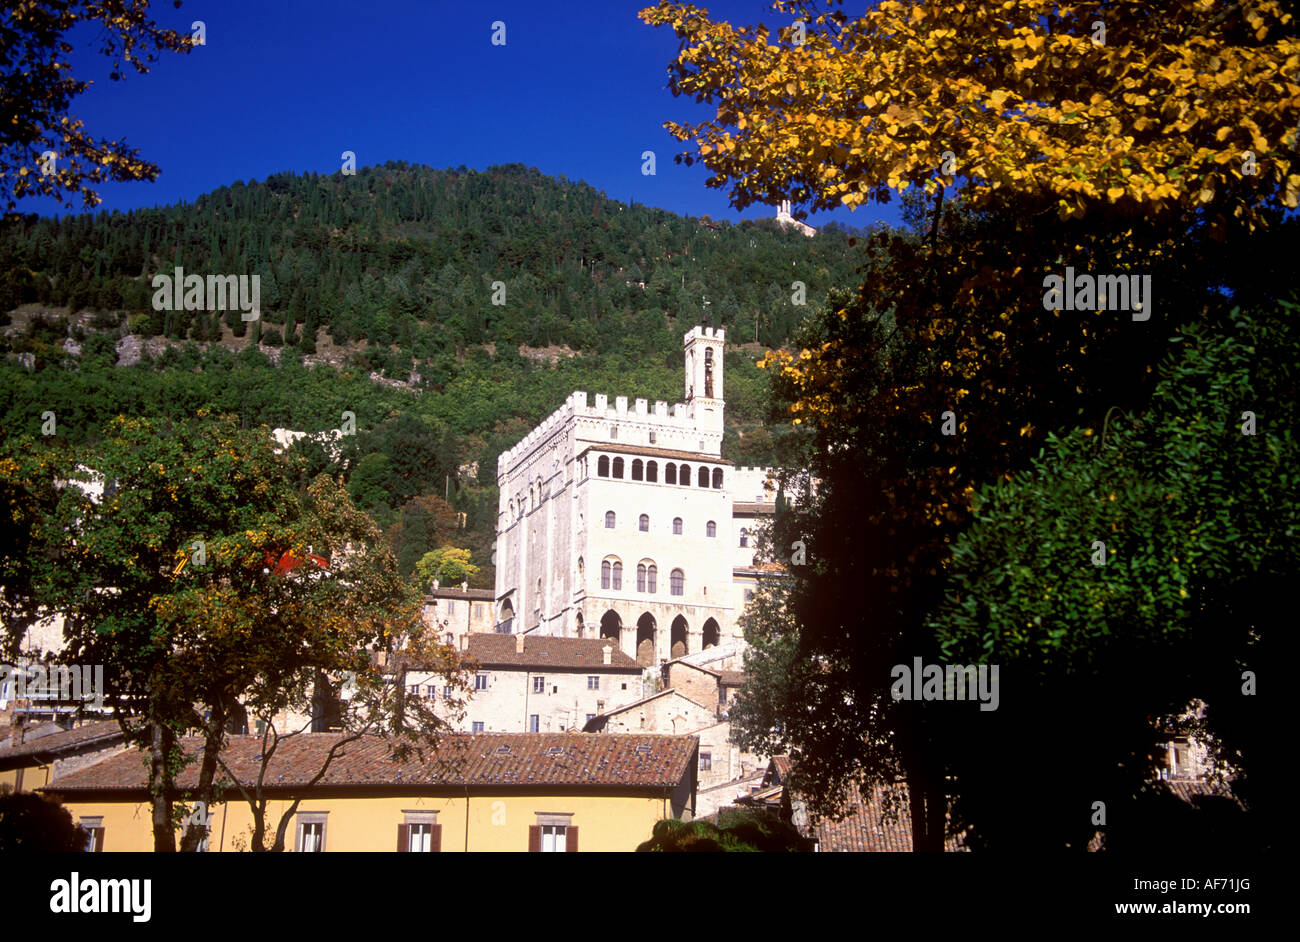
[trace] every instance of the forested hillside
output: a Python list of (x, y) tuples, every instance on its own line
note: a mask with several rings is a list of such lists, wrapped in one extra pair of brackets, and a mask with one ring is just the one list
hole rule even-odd
[[(91, 443), (114, 414), (190, 416), (202, 408), (239, 414), (243, 422), (315, 432), (341, 427), (343, 412), (355, 412), (357, 430), (336, 460), (307, 444), (314, 466), (344, 473), (354, 495), (388, 531), (405, 573), (425, 551), (449, 543), (473, 549), (481, 585), (491, 585), (496, 457), (577, 389), (674, 401), (682, 398), (681, 334), (698, 322), (727, 327), (737, 348), (727, 353), (725, 456), (743, 465), (779, 462), (781, 430), (766, 428), (767, 377), (753, 365), (762, 348), (780, 346), (830, 287), (856, 283), (850, 234), (832, 226), (810, 240), (768, 221), (730, 225), (617, 202), (587, 186), (549, 178), (521, 165), (454, 171), (390, 164), (349, 175), (277, 175), (262, 183), (234, 183), (184, 205), (125, 213), (7, 220), (0, 236), (0, 307), (7, 357), (0, 382), (0, 412), (6, 429), (36, 431), (45, 412), (55, 413), (59, 437)], [(237, 311), (154, 311), (152, 277), (178, 267), (192, 274), (260, 274), (262, 320), (245, 324)], [(795, 281), (805, 284), (808, 307), (791, 303)], [(505, 304), (493, 304), (493, 282), (505, 283)]]

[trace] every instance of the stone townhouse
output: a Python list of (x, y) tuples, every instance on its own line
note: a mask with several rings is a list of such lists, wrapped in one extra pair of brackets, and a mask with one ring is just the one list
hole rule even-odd
[(699, 785), (698, 805), (700, 814), (705, 814), (736, 798), (737, 791), (759, 783), (768, 762), (765, 757), (747, 753), (731, 741), (731, 726), (728, 716), (729, 705), (744, 682), (744, 675), (739, 671), (710, 669), (685, 659), (676, 659), (663, 665), (661, 672), (662, 689), (636, 701), (612, 708), (589, 720), (583, 731), (626, 734), (644, 732), (672, 735), (691, 734), (699, 739), (698, 769)]
[[(463, 652), (478, 663), (464, 718), (443, 714), (463, 732), (553, 732), (581, 729), (587, 720), (616, 705), (639, 699), (644, 693), (643, 668), (608, 641), (536, 635), (484, 633), (465, 635)], [(438, 677), (414, 672), (407, 676), (408, 693), (436, 700), (447, 697)]]

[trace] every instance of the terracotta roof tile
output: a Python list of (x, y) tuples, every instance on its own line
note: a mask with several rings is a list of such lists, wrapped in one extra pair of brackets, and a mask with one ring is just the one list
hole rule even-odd
[(0, 749), (0, 762), (10, 759), (46, 754), (53, 754), (78, 748), (85, 745), (102, 742), (107, 744), (124, 738), (117, 720), (106, 720), (87, 723), (73, 729), (31, 739), (19, 745)]
[[(610, 672), (639, 673), (642, 669), (635, 660), (619, 650), (618, 645), (603, 639), (582, 639), (529, 634), (524, 636), (524, 650), (520, 654), (516, 649), (516, 640), (519, 636), (513, 634), (473, 633), (468, 635), (467, 654), (486, 668), (522, 668), (556, 670), (596, 670)], [(604, 664), (603, 650), (607, 643), (612, 647), (610, 665)]]
[[(547, 733), (448, 734), (421, 757), (413, 755), (401, 764), (391, 757), (387, 743), (371, 735), (344, 746), (318, 787), (352, 787), (577, 786), (604, 786), (638, 788), (673, 788), (686, 776), (699, 741), (691, 736)], [(264, 780), (269, 788), (302, 788), (318, 771), (330, 748), (345, 736), (340, 733), (302, 734), (282, 741), (269, 766)], [(69, 775), (42, 790), (55, 793), (94, 791), (142, 791), (147, 784), (144, 754), (132, 750)], [(223, 758), (242, 782), (255, 781), (260, 765), (261, 737), (231, 737)], [(178, 778), (180, 788), (191, 788), (197, 783), (198, 763), (191, 763)], [(188, 737), (181, 746), (189, 754), (197, 754), (202, 741)]]
[(426, 592), (426, 600), (442, 599), (459, 600), (464, 599), (482, 601), (495, 601), (495, 594), (493, 590), (471, 588), (467, 590), (463, 590), (458, 587), (440, 587), (439, 589)]

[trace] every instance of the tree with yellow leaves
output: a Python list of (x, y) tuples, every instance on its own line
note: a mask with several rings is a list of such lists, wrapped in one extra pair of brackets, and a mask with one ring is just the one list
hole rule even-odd
[(15, 0), (0, 12), (0, 151), (0, 210), (13, 211), (21, 198), (42, 195), (63, 201), (70, 192), (79, 192), (87, 209), (101, 202), (92, 185), (108, 181), (154, 180), (160, 170), (122, 142), (94, 138), (83, 122), (67, 112), (73, 100), (90, 88), (91, 80), (74, 78), (69, 54), (74, 50), (66, 35), (81, 24), (98, 24), (102, 53), (111, 59), (110, 80), (122, 80), (127, 66), (143, 75), (164, 51), (187, 53), (194, 47), (194, 39), (158, 25), (150, 15), (148, 0), (113, 2), (78, 0), (53, 4), (36, 0)]

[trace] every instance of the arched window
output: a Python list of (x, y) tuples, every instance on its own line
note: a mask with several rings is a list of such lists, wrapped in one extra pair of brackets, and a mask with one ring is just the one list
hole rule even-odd
[(653, 563), (647, 566), (647, 587), (646, 591), (650, 594), (657, 593), (657, 568)]
[(616, 520), (616, 516), (614, 511), (611, 510), (606, 512), (605, 517), (605, 527), (611, 529), (615, 528)]
[(715, 538), (717, 534), (716, 521), (708, 521), (706, 525), (706, 537), (711, 538)]
[(644, 466), (642, 460), (638, 458), (632, 461), (631, 472), (631, 479), (635, 481), (642, 481), (644, 476), (643, 470)]
[(672, 531), (674, 535), (681, 535), (683, 531), (682, 526), (682, 518), (678, 517), (673, 519), (673, 529)]
[(638, 527), (640, 532), (648, 532), (649, 528), (649, 517), (645, 514), (641, 514), (639, 518)]
[(657, 483), (658, 479), (658, 466), (656, 461), (648, 461), (646, 465), (646, 482)]
[(665, 464), (665, 483), (671, 485), (676, 485), (677, 481), (677, 467), (675, 463), (670, 462)]
[(608, 477), (610, 473), (610, 460), (608, 455), (602, 455), (598, 457), (597, 472), (598, 476), (603, 477)]
[(647, 569), (646, 564), (638, 564), (637, 571), (637, 591), (641, 593), (646, 592), (646, 587)]
[(622, 566), (621, 562), (615, 561), (612, 565), (612, 589), (617, 590), (621, 590), (622, 586)]
[(608, 561), (603, 561), (601, 568), (601, 589), (609, 589), (611, 584), (611, 563)]
[(710, 477), (708, 468), (702, 466), (698, 469), (697, 482), (697, 487), (706, 488), (710, 486)]
[(684, 593), (684, 572), (680, 569), (673, 569), (670, 575), (670, 593), (674, 596), (682, 596)]
[(683, 486), (689, 486), (691, 482), (690, 475), (690, 470), (688, 465), (682, 464), (679, 469), (679, 484)]
[(720, 468), (715, 468), (712, 472), (712, 487), (715, 489), (721, 489), (723, 486), (723, 470)]
[(748, 530), (745, 528), (741, 528), (739, 539), (739, 547), (748, 547)]
[(613, 477), (621, 480), (624, 476), (624, 461), (620, 456), (613, 459)]

